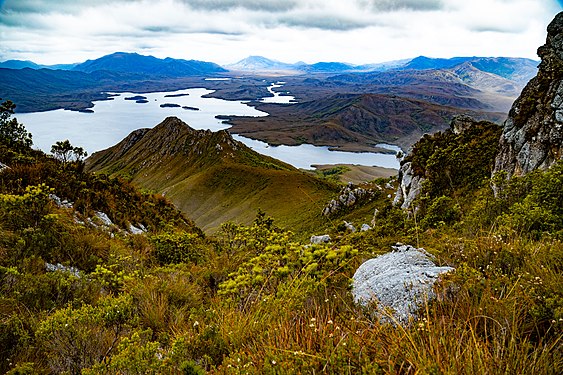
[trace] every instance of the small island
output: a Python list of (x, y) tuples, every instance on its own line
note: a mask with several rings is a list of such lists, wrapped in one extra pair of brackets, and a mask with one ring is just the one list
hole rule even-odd
[(165, 103), (160, 105), (161, 108), (169, 108), (182, 107), (179, 104), (171, 103)]
[(125, 97), (124, 100), (129, 100), (138, 102), (142, 100), (147, 100), (147, 97), (139, 95), (135, 95), (137, 96)]
[(181, 107), (185, 110), (199, 111), (200, 109), (195, 107), (185, 106)]
[(140, 100), (136, 100), (136, 103), (142, 104), (144, 103), (148, 103), (148, 100), (144, 99), (138, 99)]
[(189, 93), (181, 93), (179, 94), (170, 94), (163, 96), (166, 97), (178, 97), (189, 96)]

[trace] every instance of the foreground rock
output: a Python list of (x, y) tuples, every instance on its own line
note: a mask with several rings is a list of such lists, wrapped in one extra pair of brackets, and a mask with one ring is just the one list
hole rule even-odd
[(519, 98), (514, 102), (504, 126), (503, 133), (500, 140), (500, 150), (495, 162), (494, 172), (503, 171), (507, 172), (508, 177), (522, 175), (536, 169), (547, 169), (563, 156), (563, 12), (560, 12), (547, 28), (548, 34), (545, 45), (538, 49), (538, 55), (542, 59), (537, 76), (532, 79), (523, 90)]
[[(416, 312), (423, 306), (426, 301), (434, 298), (433, 285), (438, 279), (439, 275), (451, 271), (453, 267), (437, 267), (429, 254), (422, 248), (418, 249), (408, 245), (397, 244), (397, 246), (393, 246), (394, 251), (366, 261), (359, 267), (353, 277), (353, 287), (352, 292), (356, 302), (365, 305), (371, 302), (378, 302), (379, 318), (388, 321), (397, 321), (402, 324), (407, 323), (410, 319), (415, 317)], [(384, 311), (391, 311), (391, 319)]]

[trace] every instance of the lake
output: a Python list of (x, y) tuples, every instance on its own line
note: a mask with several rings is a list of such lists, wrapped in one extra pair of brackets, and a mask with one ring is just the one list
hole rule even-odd
[[(89, 154), (113, 146), (133, 131), (140, 128), (152, 128), (169, 116), (176, 116), (195, 129), (207, 129), (215, 131), (231, 127), (214, 117), (219, 115), (254, 116), (268, 116), (266, 112), (259, 111), (242, 101), (229, 101), (221, 99), (202, 97), (214, 91), (201, 88), (194, 88), (171, 92), (137, 93), (114, 93), (112, 100), (96, 101), (91, 113), (62, 110), (16, 114), (16, 118), (33, 134), (34, 147), (49, 153), (52, 144), (58, 141), (69, 139), (72, 145), (83, 147)], [(331, 151), (326, 147), (319, 147), (307, 144), (298, 146), (269, 146), (265, 143), (240, 136), (234, 137), (258, 152), (276, 158), (300, 168), (309, 168), (315, 164), (336, 164), (340, 163), (387, 167), (398, 169), (400, 164), (394, 155), (375, 153), (358, 153)], [(276, 95), (282, 103), (288, 103), (293, 97)], [(281, 86), (281, 82), (270, 85), (270, 89)]]
[(283, 96), (281, 93), (273, 90), (273, 89), (282, 87), (286, 82), (277, 82), (275, 83), (271, 83), (267, 89), (270, 93), (274, 95), (273, 97), (266, 97), (259, 100), (264, 103), (269, 103), (288, 104), (292, 104), (296, 102), (294, 97), (289, 95), (288, 96), (289, 92), (285, 92)]

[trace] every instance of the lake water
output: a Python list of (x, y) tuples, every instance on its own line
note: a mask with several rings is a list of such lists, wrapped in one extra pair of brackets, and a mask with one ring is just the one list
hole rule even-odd
[[(213, 91), (201, 88), (162, 92), (140, 94), (136, 93), (118, 93), (112, 100), (98, 101), (94, 102), (93, 113), (86, 113), (64, 110), (16, 114), (16, 118), (33, 134), (34, 147), (49, 153), (52, 144), (58, 141), (68, 139), (75, 146), (83, 147), (89, 154), (113, 146), (134, 130), (141, 128), (152, 128), (169, 116), (175, 116), (181, 119), (194, 129), (208, 129), (215, 131), (231, 127), (214, 117), (218, 115), (267, 116), (267, 113), (259, 111), (243, 102), (201, 97)], [(258, 152), (281, 160), (300, 168), (309, 168), (315, 164), (335, 164), (340, 163), (387, 167), (398, 169), (399, 164), (394, 155), (374, 153), (356, 153), (331, 151), (326, 147), (319, 147), (311, 145), (269, 147), (266, 143), (239, 136), (234, 137)], [(134, 100), (125, 100), (136, 96), (144, 96), (146, 103), (138, 103)], [(164, 104), (176, 107), (161, 107)], [(278, 96), (284, 100), (290, 97)]]
[(288, 96), (289, 92), (285, 92), (283, 96), (281, 93), (273, 90), (275, 88), (279, 88), (283, 86), (286, 82), (277, 82), (272, 84), (267, 88), (270, 93), (274, 95), (273, 97), (266, 97), (261, 99), (261, 102), (266, 103), (290, 104), (294, 104), (296, 102), (294, 97), (289, 95)]

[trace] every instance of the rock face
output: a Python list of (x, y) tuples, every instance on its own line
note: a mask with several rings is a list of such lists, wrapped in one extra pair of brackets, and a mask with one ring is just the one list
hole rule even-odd
[(425, 179), (420, 176), (415, 176), (410, 162), (406, 162), (401, 167), (399, 171), (399, 185), (393, 203), (395, 206), (400, 204), (402, 209), (406, 209), (411, 206), (412, 202), (419, 194), (422, 188), (422, 185)]
[(404, 325), (414, 316), (418, 309), (423, 306), (425, 301), (435, 297), (432, 287), (440, 274), (454, 270), (450, 267), (439, 267), (435, 265), (430, 256), (424, 249), (418, 249), (408, 245), (397, 244), (393, 247), (394, 251), (366, 261), (359, 267), (353, 277), (353, 287), (352, 292), (357, 303), (366, 304), (372, 301), (378, 301), (380, 310), (378, 315), (381, 319), (389, 321), (389, 317), (381, 312), (390, 307), (393, 319)]
[(523, 90), (520, 96), (514, 103), (504, 124), (504, 129), (500, 141), (500, 151), (495, 161), (494, 173), (503, 170), (507, 172), (508, 177), (522, 175), (536, 169), (546, 169), (563, 156), (563, 11), (556, 16), (547, 29), (548, 33), (546, 43), (538, 49), (538, 54), (541, 59), (537, 76), (532, 79)]

